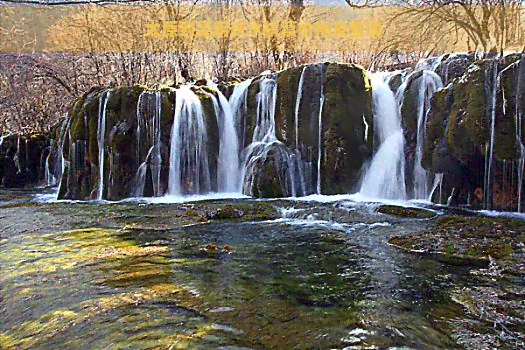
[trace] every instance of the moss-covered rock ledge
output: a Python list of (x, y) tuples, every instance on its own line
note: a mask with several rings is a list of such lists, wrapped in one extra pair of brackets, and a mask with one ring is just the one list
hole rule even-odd
[(437, 215), (436, 212), (430, 210), (419, 208), (405, 207), (401, 206), (391, 205), (383, 204), (385, 205), (381, 205), (377, 208), (377, 212), (403, 218), (408, 218), (427, 219), (435, 217)]
[(485, 265), (491, 263), (493, 268), (497, 268), (502, 273), (525, 275), (525, 221), (515, 219), (461, 216), (453, 215), (446, 215), (438, 218), (435, 227), (414, 235), (394, 236), (389, 239), (389, 243), (410, 252), (429, 254), (438, 254), (444, 261), (456, 263), (473, 263), (479, 265)]

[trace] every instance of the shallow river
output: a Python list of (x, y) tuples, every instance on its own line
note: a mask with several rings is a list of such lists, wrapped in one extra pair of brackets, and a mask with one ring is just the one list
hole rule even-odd
[[(452, 296), (468, 285), (487, 286), (494, 282), (489, 278), (468, 273), (476, 266), (447, 264), (429, 256), (409, 254), (387, 244), (390, 235), (416, 231), (428, 226), (428, 220), (400, 219), (371, 212), (367, 207), (335, 204), (318, 209), (311, 203), (308, 209), (281, 209), (282, 218), (257, 222), (217, 222), (167, 229), (109, 228), (79, 219), (71, 223), (84, 209), (71, 209), (71, 216), (67, 215), (69, 204), (62, 204), (59, 214), (54, 214), (57, 204), (50, 208), (45, 205), (2, 209), (3, 231), (0, 242), (0, 348), (15, 349), (361, 349), (427, 349), (484, 348), (483, 344), (512, 349), (518, 346), (523, 330), (485, 342), (503, 331), (495, 324), (489, 324), (470, 314)], [(339, 223), (330, 218), (326, 208), (349, 212)], [(34, 229), (20, 229), (42, 214)], [(523, 279), (506, 281), (517, 288), (524, 288)], [(130, 210), (131, 204), (122, 204), (123, 209)]]

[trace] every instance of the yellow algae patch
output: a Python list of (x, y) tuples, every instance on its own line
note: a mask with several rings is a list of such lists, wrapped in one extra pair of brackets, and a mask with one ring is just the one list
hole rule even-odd
[[(170, 307), (182, 307), (186, 309), (203, 308), (203, 304), (191, 291), (169, 282), (173, 262), (169, 257), (169, 247), (160, 245), (141, 246), (132, 239), (124, 239), (121, 231), (92, 228), (81, 230), (73, 230), (41, 235), (29, 235), (5, 242), (1, 251), (3, 276), (0, 277), (0, 282), (14, 286), (10, 293), (12, 298), (25, 298), (43, 288), (44, 297), (59, 284), (67, 283), (81, 274), (92, 285), (98, 283), (106, 285), (117, 284), (121, 293), (108, 294), (78, 303), (69, 307), (52, 311), (33, 320), (14, 325), (11, 330), (0, 334), (0, 343), (8, 348), (34, 348), (50, 342), (55, 342), (67, 332), (72, 332), (71, 344), (84, 341), (77, 337), (73, 327), (82, 323), (90, 327), (91, 322), (105, 322), (106, 314), (115, 311), (117, 315), (122, 314), (116, 323), (111, 321), (111, 346), (121, 344), (125, 345), (134, 339), (144, 345), (151, 344), (152, 348), (180, 349), (187, 348), (206, 332), (207, 327), (196, 331), (197, 323), (203, 323), (199, 318), (195, 319), (181, 329), (161, 327), (163, 323), (168, 324), (174, 320)], [(142, 305), (146, 308), (143, 315), (142, 310), (132, 322), (138, 325), (134, 335), (125, 334), (117, 324), (121, 324), (128, 328), (134, 326), (125, 321)], [(147, 311), (150, 303), (168, 304), (167, 308), (161, 308), (150, 315)], [(16, 282), (8, 279), (21, 279)], [(184, 259), (188, 265), (191, 261)], [(101, 348), (108, 346), (102, 343)]]
[(152, 246), (142, 247), (131, 245), (124, 245), (121, 247), (107, 247), (102, 249), (98, 253), (94, 254), (94, 257), (102, 259), (113, 258), (124, 258), (130, 256), (140, 256), (155, 255), (165, 253), (169, 251), (168, 247), (160, 246)]
[(16, 341), (11, 338), (10, 336), (3, 334), (0, 333), (0, 349), (11, 349), (13, 348)]
[(43, 275), (59, 271), (68, 270), (96, 261), (112, 259), (126, 259), (130, 257), (139, 257), (150, 256), (161, 257), (169, 252), (169, 248), (165, 246), (139, 246), (132, 240), (124, 240), (116, 233), (121, 231), (92, 228), (81, 230), (72, 230), (42, 235), (25, 236), (22, 242), (11, 242), (5, 245), (2, 251), (3, 269), (8, 272), (4, 274), (4, 278), (14, 278), (26, 275)]
[(211, 262), (215, 262), (216, 260), (217, 259), (207, 258), (196, 259), (194, 258), (173, 258), (175, 259), (170, 259), (170, 262), (184, 266), (199, 265), (203, 265)]
[(33, 293), (33, 290), (29, 288), (22, 288), (21, 290), (17, 292), (17, 295), (20, 296), (29, 295)]
[(134, 271), (120, 274), (114, 277), (103, 280), (106, 281), (118, 281), (130, 279), (138, 279), (146, 277), (153, 277), (159, 274), (159, 270), (147, 270), (145, 271)]
[[(68, 309), (56, 310), (40, 317), (36, 321), (24, 323), (16, 326), (16, 334), (0, 333), (0, 341), (11, 348), (31, 348), (38, 345), (43, 344), (57, 334), (79, 323), (88, 321), (98, 315), (103, 315), (112, 310), (129, 307), (133, 307), (149, 301), (162, 301), (168, 298), (175, 305), (176, 299), (195, 299), (183, 288), (174, 284), (164, 283), (149, 287), (139, 288), (134, 291), (112, 295), (82, 302), (75, 307), (75, 311)], [(141, 337), (158, 336), (172, 344), (178, 340), (191, 340), (191, 334), (203, 334), (205, 327), (197, 332), (193, 331), (189, 334), (163, 334), (161, 330), (148, 331), (144, 334), (139, 334), (131, 338), (126, 337), (126, 341), (133, 340), (141, 340)], [(123, 316), (121, 320), (126, 321), (130, 316)], [(153, 325), (144, 323), (144, 327)], [(154, 332), (160, 332), (157, 336)], [(158, 319), (159, 325), (162, 320)]]
[[(214, 331), (211, 325), (203, 324), (190, 331), (183, 333), (167, 333), (169, 330), (161, 328), (151, 329), (146, 332), (141, 332), (128, 338), (127, 341), (120, 344), (116, 344), (108, 349), (120, 349), (132, 342), (140, 343), (142, 347), (156, 349), (193, 349), (192, 344), (203, 338), (209, 333)], [(136, 331), (157, 325), (163, 322), (153, 322), (149, 323), (140, 324)]]

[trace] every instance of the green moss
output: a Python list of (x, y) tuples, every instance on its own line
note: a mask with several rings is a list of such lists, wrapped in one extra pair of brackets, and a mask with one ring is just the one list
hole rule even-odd
[(522, 246), (516, 244), (515, 242), (522, 240), (525, 235), (525, 221), (503, 218), (477, 217), (470, 217), (450, 215), (437, 217), (436, 226), (417, 235), (401, 236), (394, 236), (389, 239), (389, 243), (409, 251), (421, 251), (439, 254), (444, 261), (455, 264), (473, 264), (487, 263), (490, 257), (496, 260), (498, 265), (513, 273), (525, 273), (524, 265), (525, 251)]
[(246, 105), (247, 111), (245, 116), (240, 125), (245, 125), (244, 136), (244, 144), (245, 146), (249, 145), (252, 141), (253, 137), (253, 133), (256, 125), (257, 119), (257, 100), (256, 95), (260, 92), (260, 88), (259, 83), (260, 77), (256, 77), (258, 78), (253, 79), (251, 83), (248, 88), (246, 100)]
[(250, 190), (252, 196), (259, 198), (279, 198), (284, 196), (279, 175), (277, 171), (274, 155), (273, 153), (269, 152), (265, 158), (259, 158), (255, 166), (252, 183), (252, 187)]
[(382, 205), (376, 210), (381, 213), (392, 215), (400, 217), (409, 218), (431, 218), (436, 216), (436, 213), (432, 211), (418, 208), (414, 208), (404, 207), (392, 205)]
[(236, 78), (232, 78), (231, 80), (226, 81), (222, 81), (217, 84), (218, 89), (221, 91), (224, 96), (228, 99), (230, 98), (236, 85), (241, 82), (241, 80)]
[(484, 89), (483, 69), (476, 65), (470, 67), (466, 74), (454, 85), (454, 102), (451, 108), (450, 119), (446, 133), (446, 143), (451, 150), (455, 157), (467, 165), (471, 158), (476, 156), (484, 151), (484, 146), (486, 141), (488, 126), (486, 120), (486, 105)]
[[(446, 133), (446, 125), (447, 127), (451, 107), (453, 103), (453, 90), (450, 88), (445, 88), (434, 93), (430, 102), (430, 110), (427, 116), (427, 121), (423, 146), (423, 150), (421, 164), (427, 170), (435, 172), (442, 172), (441, 169), (434, 169), (433, 165), (435, 156), (437, 155), (436, 149), (443, 140)], [(442, 161), (451, 161), (448, 159), (439, 159)], [(447, 158), (450, 157), (447, 153)]]
[(363, 165), (364, 161), (372, 155), (373, 133), (373, 122), (371, 100), (371, 89), (367, 89), (366, 78), (361, 68), (355, 65), (329, 64), (326, 67), (324, 89), (325, 97), (322, 116), (322, 136), (323, 148), (321, 172), (322, 184), (322, 192), (327, 194), (344, 193), (352, 190), (356, 184), (359, 177), (359, 172)]
[[(276, 80), (277, 82), (277, 93), (275, 117), (276, 125), (276, 137), (290, 147), (295, 139), (295, 113), (298, 87), (301, 75), (305, 66), (300, 66), (285, 70), (279, 73)], [(311, 86), (311, 82), (307, 81), (303, 81), (303, 91), (314, 91), (319, 87)], [(306, 122), (306, 118), (308, 114), (307, 109), (303, 107), (303, 115), (300, 116), (302, 121)]]
[(414, 72), (416, 73), (411, 74), (406, 82), (406, 86), (404, 91), (402, 103), (401, 108), (401, 112), (402, 122), (404, 127), (405, 133), (409, 139), (413, 139), (417, 131), (417, 102), (419, 91), (418, 91), (420, 79), (424, 71)]
[(41, 204), (42, 203), (30, 202), (18, 202), (16, 203), (1, 204), (0, 207), (0, 208), (5, 209), (13, 208), (26, 207), (40, 206)]
[(363, 76), (364, 82), (364, 86), (365, 90), (367, 93), (371, 93), (372, 91), (372, 84), (370, 78), (367, 73), (366, 69), (362, 66), (357, 64), (354, 64), (355, 67), (362, 70), (361, 71)]
[[(454, 82), (454, 101), (450, 113), (450, 119), (446, 133), (446, 141), (453, 154), (467, 165), (472, 158), (484, 153), (490, 126), (487, 120), (487, 113), (490, 107), (487, 103), (487, 93), (484, 88), (486, 84), (485, 79), (488, 73), (490, 60), (485, 60), (471, 66), (461, 79)], [(503, 102), (500, 91), (497, 95), (494, 157), (499, 160), (510, 159), (515, 159), (520, 155), (514, 141), (515, 135), (514, 108), (510, 105), (506, 105), (508, 113), (503, 114)], [(510, 85), (514, 84), (515, 78), (514, 74), (503, 74), (501, 86), (510, 100), (516, 99), (508, 95), (515, 89)]]
[(82, 140), (86, 139), (86, 131), (85, 123), (86, 109), (85, 105), (90, 103), (92, 98), (97, 94), (98, 90), (93, 88), (87, 92), (77, 99), (69, 110), (68, 113), (71, 119), (71, 140)]

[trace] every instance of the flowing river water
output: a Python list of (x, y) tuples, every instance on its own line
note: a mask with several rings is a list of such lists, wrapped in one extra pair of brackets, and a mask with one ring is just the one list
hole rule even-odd
[[(451, 263), (432, 255), (408, 253), (387, 243), (388, 237), (414, 234), (434, 226), (436, 218), (406, 218), (379, 213), (375, 204), (350, 200), (333, 200), (328, 202), (279, 200), (275, 201), (221, 200), (177, 204), (66, 202), (39, 203), (34, 201), (34, 193), (5, 191), (0, 194), (0, 348), (11, 349), (217, 349), (230, 350), (253, 349), (444, 349), (521, 348), (524, 338), (523, 301), (525, 282), (521, 275), (497, 279), (491, 274), (475, 273), (488, 266), (472, 263)], [(478, 314), (468, 307), (469, 298), (490, 298), (485, 294), (500, 290), (511, 291), (521, 308), (504, 315), (518, 319), (510, 323)], [(225, 219), (218, 214), (225, 205), (238, 214)], [(504, 308), (507, 294), (494, 308)], [(433, 207), (438, 217), (443, 215), (442, 209)], [(493, 310), (487, 300), (487, 313)]]

